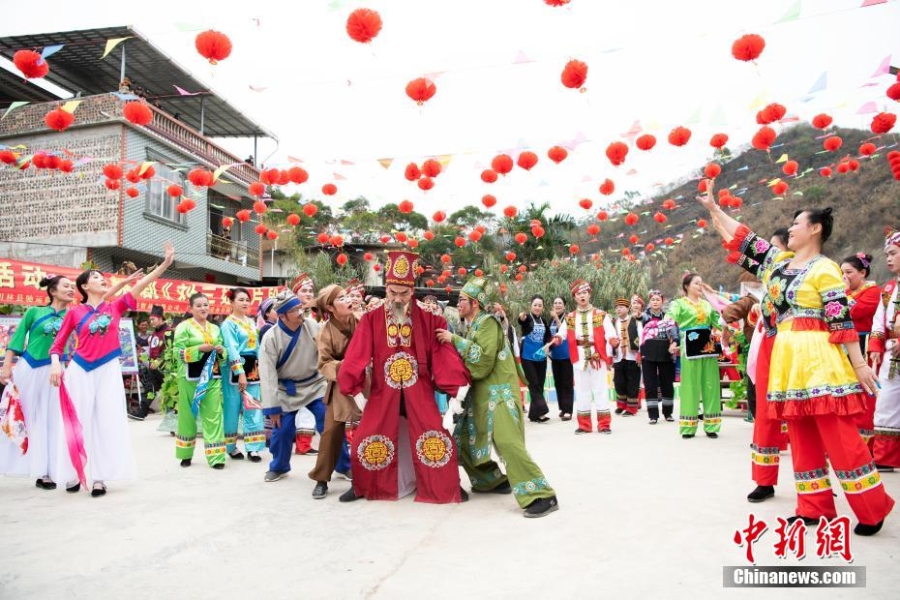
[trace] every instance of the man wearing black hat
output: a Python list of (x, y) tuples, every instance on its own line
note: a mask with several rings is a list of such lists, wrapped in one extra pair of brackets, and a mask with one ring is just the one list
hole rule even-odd
[(129, 418), (140, 421), (144, 420), (150, 410), (150, 406), (162, 387), (165, 376), (164, 366), (162, 358), (171, 330), (166, 323), (162, 307), (155, 304), (151, 310), (149, 320), (154, 332), (149, 336), (148, 351), (148, 368), (144, 370), (141, 382), (144, 388), (139, 407), (128, 413)]

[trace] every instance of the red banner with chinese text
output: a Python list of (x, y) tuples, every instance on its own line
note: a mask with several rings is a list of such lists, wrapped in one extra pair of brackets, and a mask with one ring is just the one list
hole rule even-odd
[[(62, 275), (74, 281), (82, 271), (77, 269), (0, 258), (0, 304), (12, 304), (30, 306), (47, 304), (48, 298), (45, 290), (39, 287), (39, 282), (48, 275)], [(152, 306), (160, 305), (166, 313), (184, 313), (189, 311), (188, 299), (191, 295), (198, 292), (205, 294), (210, 300), (210, 314), (231, 314), (230, 301), (225, 296), (225, 292), (233, 286), (178, 280), (160, 279), (147, 286), (137, 300), (137, 311), (149, 312)], [(252, 306), (256, 307), (264, 299), (275, 295), (283, 288), (277, 287), (247, 288), (252, 296)], [(106, 274), (111, 286), (125, 278), (118, 275)], [(118, 295), (125, 293), (130, 288), (126, 287)], [(80, 295), (76, 292), (76, 301), (80, 301)]]

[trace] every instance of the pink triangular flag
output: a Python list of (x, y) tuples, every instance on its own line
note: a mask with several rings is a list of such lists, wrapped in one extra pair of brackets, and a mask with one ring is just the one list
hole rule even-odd
[(869, 101), (862, 105), (859, 109), (856, 114), (869, 114), (878, 112), (877, 106), (874, 101)]
[(891, 55), (886, 56), (877, 69), (872, 75), (871, 77), (877, 77), (890, 74), (890, 67)]
[(534, 62), (521, 50), (517, 54), (515, 60), (514, 58), (513, 64), (518, 64)]

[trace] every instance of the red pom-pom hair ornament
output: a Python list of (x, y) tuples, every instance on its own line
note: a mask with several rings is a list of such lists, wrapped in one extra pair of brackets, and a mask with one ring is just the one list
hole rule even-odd
[(331, 183), (328, 183), (322, 186), (322, 193), (328, 196), (334, 196), (337, 192), (337, 186)]
[(833, 152), (839, 149), (842, 145), (842, 139), (838, 136), (832, 136), (827, 138), (823, 143), (823, 147), (825, 150)]
[(615, 189), (615, 185), (613, 181), (609, 179), (605, 179), (599, 187), (599, 192), (603, 195), (611, 195)]
[(57, 108), (47, 113), (44, 119), (46, 125), (51, 129), (61, 132), (69, 128), (73, 123), (75, 119), (73, 114), (61, 108)]
[(223, 33), (213, 30), (208, 30), (198, 34), (195, 39), (195, 47), (199, 54), (208, 60), (210, 64), (215, 65), (220, 61), (226, 59), (231, 54), (232, 48), (232, 44), (229, 38)]
[(14, 53), (13, 60), (14, 64), (22, 73), (26, 79), (37, 79), (46, 76), (49, 72), (49, 65), (40, 53), (30, 50), (20, 50)]
[(688, 143), (691, 137), (691, 129), (680, 126), (675, 128), (668, 134), (668, 140), (670, 144), (679, 147), (683, 146)]
[(434, 181), (431, 177), (423, 176), (418, 180), (417, 185), (421, 190), (426, 191), (431, 190), (434, 186)]
[(831, 124), (833, 120), (831, 116), (822, 113), (813, 117), (812, 121), (812, 125), (816, 128), (823, 130), (827, 129)]
[(360, 8), (355, 10), (349, 15), (346, 25), (346, 31), (350, 38), (359, 43), (368, 43), (378, 35), (382, 28), (382, 21), (379, 14), (373, 10), (365, 8)]
[(491, 162), (492, 170), (504, 176), (512, 170), (514, 164), (512, 158), (505, 154), (501, 154), (494, 157)]
[(493, 183), (497, 181), (498, 175), (496, 171), (489, 169), (485, 169), (481, 174), (481, 179), (486, 183)]
[(584, 86), (588, 71), (588, 67), (586, 63), (572, 58), (565, 66), (561, 75), (561, 81), (564, 86), (571, 89), (578, 89), (583, 92), (585, 90)]
[(437, 160), (433, 159), (427, 159), (423, 164), (420, 172), (428, 177), (433, 178), (437, 177), (442, 171), (442, 167), (441, 163)]
[(548, 156), (553, 162), (558, 164), (567, 158), (569, 152), (564, 148), (560, 146), (552, 146), (548, 151)]
[(782, 170), (785, 175), (791, 176), (796, 174), (798, 170), (799, 166), (798, 162), (794, 160), (789, 160), (783, 165)]
[(744, 61), (752, 61), (757, 59), (763, 51), (765, 47), (765, 40), (760, 36), (756, 34), (746, 34), (733, 42), (732, 49), (732, 54), (737, 60)]
[(876, 152), (877, 148), (874, 143), (868, 142), (861, 145), (859, 149), (859, 154), (862, 156), (871, 156)]
[(871, 124), (871, 129), (874, 134), (883, 134), (888, 132), (893, 128), (896, 123), (897, 117), (895, 114), (885, 112), (881, 112), (874, 117)]
[(418, 180), (422, 174), (417, 164), (412, 162), (406, 166), (404, 175), (407, 180), (412, 182)]
[(729, 138), (727, 134), (721, 133), (717, 133), (712, 136), (710, 140), (710, 145), (715, 148), (720, 149), (725, 146)]
[(136, 125), (143, 126), (152, 122), (153, 116), (152, 111), (146, 103), (142, 101), (132, 101), (124, 103), (123, 110), (123, 115), (128, 121)]
[(754, 148), (759, 150), (768, 151), (770, 147), (777, 137), (775, 130), (767, 126), (762, 126), (753, 137), (751, 142)]
[(517, 165), (524, 170), (528, 171), (536, 165), (538, 161), (538, 157), (534, 152), (528, 151), (523, 151), (517, 159)]
[(418, 78), (409, 82), (406, 87), (406, 94), (420, 106), (432, 98), (436, 92), (436, 85), (431, 81), (425, 78)]
[(643, 151), (648, 151), (652, 149), (655, 145), (657, 140), (655, 136), (651, 134), (644, 134), (635, 139), (635, 144), (637, 148)]
[(497, 200), (496, 197), (490, 194), (487, 194), (482, 197), (482, 204), (487, 208), (491, 208), (497, 204)]
[(624, 163), (629, 149), (625, 143), (618, 141), (609, 144), (606, 150), (606, 155), (613, 166), (618, 166)]

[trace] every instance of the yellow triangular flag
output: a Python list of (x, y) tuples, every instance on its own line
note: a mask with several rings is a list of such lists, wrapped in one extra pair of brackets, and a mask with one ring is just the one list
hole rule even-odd
[(771, 187), (775, 185), (781, 181), (781, 179), (779, 178), (775, 178), (770, 181), (767, 184), (768, 187)]
[(787, 153), (783, 153), (779, 159), (777, 160), (775, 164), (778, 164), (786, 162), (789, 160), (788, 154)]
[(73, 100), (65, 103), (61, 108), (65, 111), (73, 114), (82, 101), (80, 100)]
[(377, 160), (384, 169), (389, 169), (394, 159), (392, 158), (385, 158), (381, 159)]
[(438, 162), (442, 165), (443, 168), (447, 168), (453, 157), (454, 156), (449, 154), (447, 155), (442, 155), (437, 157)]
[(101, 60), (105, 58), (117, 45), (134, 36), (127, 36), (129, 37), (116, 38), (112, 38), (107, 40), (104, 53), (101, 57)]
[(220, 176), (228, 169), (234, 165), (230, 164), (226, 164), (219, 167), (214, 171), (213, 176), (213, 182), (217, 182)]
[(139, 169), (138, 174), (139, 175), (143, 175), (147, 170), (149, 168), (153, 165), (153, 161), (147, 161), (142, 163)]

